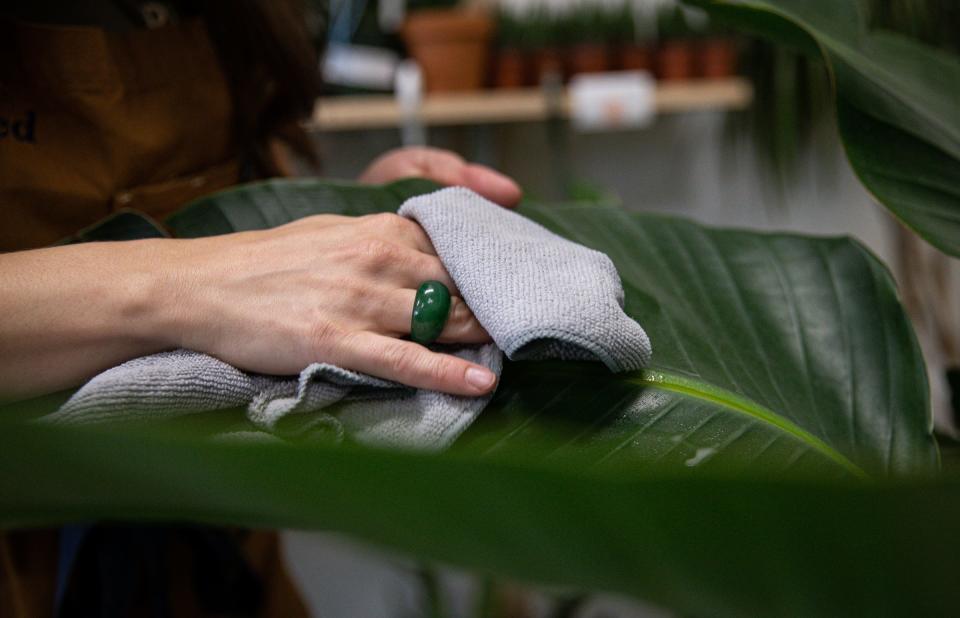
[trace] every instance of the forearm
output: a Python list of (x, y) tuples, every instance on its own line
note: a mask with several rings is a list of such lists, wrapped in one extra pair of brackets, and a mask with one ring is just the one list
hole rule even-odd
[[(456, 286), (433, 251), (428, 237), (416, 223), (395, 215), (380, 214), (367, 217), (315, 216), (269, 230), (186, 240), (161, 239), (112, 243), (97, 243), (0, 255), (0, 398), (22, 398), (71, 387), (120, 362), (157, 351), (181, 347), (210, 354), (241, 369), (265, 374), (292, 375), (314, 362), (324, 362), (413, 386), (468, 396), (485, 394), (494, 387), (495, 375), (486, 368), (399, 338), (409, 333), (416, 287), (425, 280), (441, 281), (456, 293)], [(475, 344), (489, 341), (489, 336), (458, 296), (438, 342)]]
[(127, 359), (173, 347), (165, 324), (171, 289), (164, 263), (169, 252), (166, 244), (177, 241), (150, 240), (112, 243), (97, 243), (20, 252), (0, 255), (0, 398), (19, 399), (75, 386), (99, 372)]

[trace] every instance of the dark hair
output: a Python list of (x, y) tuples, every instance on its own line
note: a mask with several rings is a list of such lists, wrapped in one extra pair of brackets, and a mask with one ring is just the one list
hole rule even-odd
[(234, 103), (235, 132), (241, 152), (242, 172), (246, 179), (279, 175), (282, 171), (273, 155), (271, 142), (278, 140), (300, 157), (316, 166), (317, 162), (315, 150), (301, 123), (312, 111), (315, 100), (320, 92), (317, 48), (308, 31), (306, 8), (301, 0), (200, 0), (202, 13), (228, 79)]

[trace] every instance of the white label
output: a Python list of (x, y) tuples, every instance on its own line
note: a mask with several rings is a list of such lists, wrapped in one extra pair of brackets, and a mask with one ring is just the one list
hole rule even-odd
[(341, 44), (330, 44), (325, 52), (322, 67), (324, 81), (328, 83), (354, 87), (388, 91), (392, 88), (399, 59), (395, 53), (386, 49), (365, 46)]
[(423, 74), (419, 65), (413, 59), (405, 59), (398, 64), (395, 77), (395, 97), (401, 117), (401, 142), (406, 146), (426, 144), (426, 131), (419, 117), (420, 110), (423, 98), (424, 86)]
[(600, 131), (645, 126), (651, 122), (655, 114), (654, 96), (655, 92), (655, 82), (649, 73), (638, 71), (575, 75), (571, 81), (569, 88), (571, 115), (574, 126), (582, 131)]

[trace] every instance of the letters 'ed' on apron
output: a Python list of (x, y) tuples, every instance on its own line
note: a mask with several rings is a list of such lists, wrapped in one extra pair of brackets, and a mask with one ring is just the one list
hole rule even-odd
[(132, 208), (161, 219), (195, 197), (237, 183), (238, 175), (229, 89), (202, 20), (192, 19), (154, 30), (109, 32), (99, 28), (35, 25), (0, 18), (0, 217), (0, 252), (52, 244), (120, 209)]

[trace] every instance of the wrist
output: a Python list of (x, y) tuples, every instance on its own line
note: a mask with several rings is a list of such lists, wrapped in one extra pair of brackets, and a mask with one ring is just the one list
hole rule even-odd
[(184, 243), (191, 241), (168, 239), (148, 239), (134, 242), (137, 256), (132, 262), (136, 265), (127, 271), (126, 282), (120, 292), (124, 297), (120, 304), (124, 323), (132, 325), (131, 335), (152, 348), (160, 350), (182, 347), (189, 326), (186, 322), (190, 314), (183, 309), (188, 303), (185, 297), (189, 286), (188, 277), (191, 271), (183, 266)]

